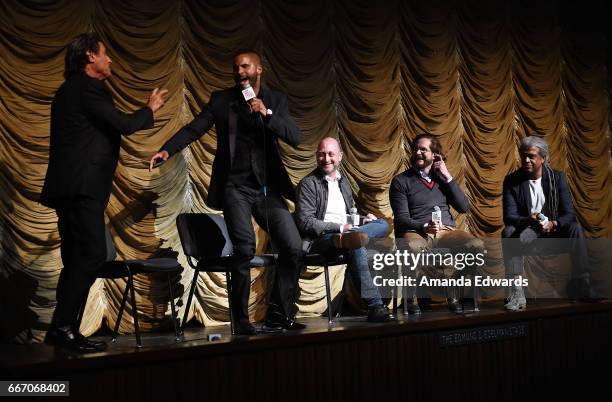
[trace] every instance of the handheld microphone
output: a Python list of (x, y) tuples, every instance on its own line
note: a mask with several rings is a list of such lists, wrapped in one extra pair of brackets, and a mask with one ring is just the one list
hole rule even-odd
[(243, 85), (242, 93), (244, 100), (248, 103), (250, 103), (250, 100), (256, 97), (256, 95), (249, 81)]
[(549, 221), (548, 217), (541, 213), (539, 213), (538, 216), (538, 220), (540, 224), (540, 225), (544, 226)]

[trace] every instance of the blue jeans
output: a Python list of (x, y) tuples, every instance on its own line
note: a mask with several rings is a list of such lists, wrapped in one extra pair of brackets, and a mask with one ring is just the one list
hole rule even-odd
[[(338, 249), (333, 246), (332, 237), (336, 234), (332, 233), (328, 233), (313, 242), (309, 252), (332, 256), (342, 253), (346, 253), (348, 260), (348, 269), (353, 281), (358, 287), (361, 295), (368, 307), (372, 307), (383, 304), (378, 288), (374, 285), (368, 264), (368, 250), (364, 247), (352, 250), (344, 250)], [(351, 229), (355, 231), (366, 233), (370, 239), (377, 238), (384, 238), (388, 231), (389, 227), (386, 220), (382, 219), (378, 219), (364, 225)]]

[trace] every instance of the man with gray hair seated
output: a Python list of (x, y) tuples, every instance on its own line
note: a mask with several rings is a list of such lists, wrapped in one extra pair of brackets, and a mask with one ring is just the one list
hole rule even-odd
[[(594, 297), (590, 284), (590, 270), (586, 241), (582, 227), (577, 221), (568, 184), (564, 173), (549, 168), (549, 146), (543, 138), (532, 135), (522, 139), (520, 146), (521, 168), (505, 178), (503, 188), (503, 218), (506, 226), (501, 235), (505, 238), (516, 238), (518, 241), (504, 240), (503, 247), (507, 277), (517, 279), (523, 275), (522, 256), (527, 253), (535, 253), (529, 245), (539, 238), (548, 239), (565, 238), (569, 239), (569, 248), (564, 248), (571, 253), (572, 267), (572, 278), (567, 287), (568, 297), (586, 299)], [(513, 286), (509, 301), (505, 305), (506, 309), (512, 311), (523, 310), (526, 306), (526, 300), (522, 286)], [(543, 246), (550, 247), (554, 241)], [(557, 252), (563, 252), (557, 247)]]

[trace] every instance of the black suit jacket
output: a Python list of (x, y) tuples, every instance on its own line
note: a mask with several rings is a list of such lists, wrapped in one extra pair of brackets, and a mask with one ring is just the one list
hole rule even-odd
[[(531, 225), (530, 213), (532, 206), (529, 185), (529, 178), (522, 170), (517, 170), (505, 178), (503, 186), (503, 215), (505, 226), (513, 226), (517, 228), (523, 228)], [(555, 179), (557, 188), (558, 210), (558, 214), (557, 221), (559, 226), (564, 226), (570, 223), (575, 222), (576, 218), (570, 190), (565, 176), (562, 172), (550, 169)], [(543, 169), (542, 180), (542, 186), (545, 198), (545, 203), (541, 212), (551, 220), (550, 209), (550, 178), (547, 169)]]
[(87, 196), (98, 200), (105, 206), (109, 200), (115, 169), (118, 161), (121, 135), (152, 127), (154, 123), (152, 109), (145, 107), (132, 114), (126, 114), (115, 108), (111, 94), (104, 82), (82, 73), (67, 79), (55, 94), (51, 109), (51, 135), (49, 164), (41, 196), (41, 204), (55, 208), (65, 201), (77, 196)]
[[(213, 164), (211, 180), (207, 201), (208, 206), (217, 209), (223, 209), (224, 205), (223, 191), (227, 182), (235, 153), (237, 126), (239, 108), (245, 106), (240, 90), (236, 87), (213, 92), (208, 103), (194, 120), (180, 130), (159, 149), (168, 152), (171, 156), (202, 136), (215, 124), (217, 135), (217, 150)], [(301, 132), (289, 114), (286, 95), (270, 89), (261, 87), (259, 96), (267, 107), (273, 111), (272, 115), (263, 119), (264, 128), (270, 134), (271, 146), (267, 147), (270, 151), (267, 156), (269, 166), (279, 166), (275, 180), (276, 186), (284, 197), (295, 201), (295, 195), (293, 186), (282, 163), (278, 150), (278, 138), (292, 146), (297, 146), (301, 140)]]

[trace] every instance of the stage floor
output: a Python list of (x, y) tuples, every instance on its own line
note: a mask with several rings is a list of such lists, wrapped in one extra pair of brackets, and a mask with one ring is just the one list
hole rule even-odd
[[(481, 303), (481, 311), (452, 314), (441, 304), (417, 317), (399, 315), (397, 321), (381, 324), (367, 323), (364, 316), (338, 318), (330, 328), (325, 317), (304, 318), (300, 320), (308, 326), (304, 331), (232, 337), (228, 326), (202, 328), (195, 322), (187, 328), (183, 337), (177, 343), (171, 331), (143, 334), (143, 348), (136, 348), (134, 336), (122, 336), (104, 352), (84, 355), (57, 350), (44, 344), (28, 345), (4, 345), (0, 347), (0, 379), (12, 381), (69, 381), (70, 401), (227, 401), (377, 401), (501, 401), (523, 400), (527, 393), (532, 400), (564, 400), (573, 393), (578, 393), (581, 400), (600, 400), (609, 383), (608, 372), (598, 367), (612, 359), (612, 300), (593, 303), (575, 303), (559, 300), (528, 301), (527, 310), (515, 313), (505, 312), (500, 302)], [(221, 334), (221, 340), (208, 341), (210, 334)], [(95, 338), (109, 340), (108, 335)]]
[[(100, 353), (82, 354), (61, 350), (44, 344), (22, 345), (0, 345), (0, 365), (3, 375), (15, 378), (40, 378), (51, 374), (55, 377), (63, 373), (68, 374), (83, 369), (106, 369), (116, 366), (147, 364), (153, 361), (174, 360), (186, 356), (192, 357), (196, 355), (201, 358), (226, 354), (249, 353), (277, 348), (292, 348), (315, 343), (345, 342), (357, 339), (377, 338), (431, 332), (450, 331), (462, 328), (493, 326), (546, 318), (612, 311), (612, 301), (607, 300), (594, 303), (571, 302), (562, 300), (529, 300), (527, 309), (519, 312), (506, 312), (499, 301), (481, 303), (479, 312), (472, 311), (470, 302), (465, 304), (466, 310), (463, 314), (451, 313), (441, 304), (425, 310), (418, 316), (403, 315), (400, 307), (393, 321), (386, 323), (368, 323), (365, 316), (347, 316), (335, 318), (333, 325), (329, 326), (326, 317), (299, 318), (299, 321), (307, 325), (306, 330), (259, 334), (255, 336), (231, 336), (229, 325), (206, 327), (192, 321), (178, 342), (171, 330), (142, 334), (142, 348), (136, 347), (135, 335), (120, 335), (115, 343), (110, 343), (110, 335), (92, 337), (96, 339), (108, 341), (108, 350)], [(209, 340), (209, 335), (220, 335), (219, 340)]]

